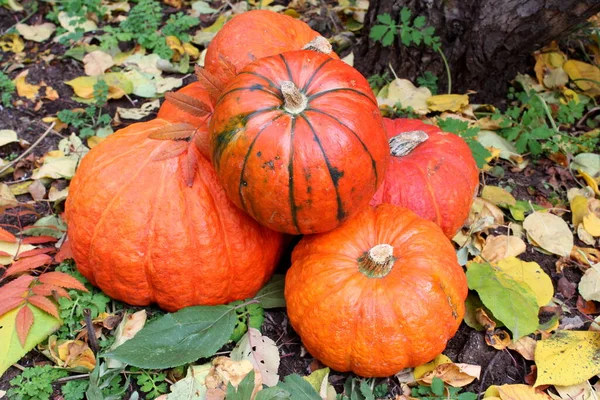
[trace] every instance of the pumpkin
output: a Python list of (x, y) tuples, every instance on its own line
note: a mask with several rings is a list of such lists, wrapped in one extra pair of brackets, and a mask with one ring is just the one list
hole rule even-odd
[(162, 119), (134, 124), (117, 132), (95, 147), (85, 156), (71, 184), (66, 209), (69, 238), (78, 270), (94, 285), (111, 297), (138, 306), (156, 303), (165, 310), (172, 311), (188, 306), (222, 304), (253, 296), (270, 277), (277, 263), (282, 245), (282, 236), (259, 225), (229, 202), (208, 159), (202, 156), (194, 144), (185, 141), (155, 140), (148, 137), (167, 131), (173, 124)]
[(406, 119), (383, 119), (390, 142), (391, 159), (383, 183), (371, 201), (373, 206), (383, 203), (388, 203), (409, 208), (423, 218), (433, 221), (441, 227), (447, 237), (453, 237), (467, 218), (478, 186), (478, 169), (469, 147), (459, 136), (441, 131), (438, 127), (424, 123), (420, 120)]
[[(207, 129), (207, 116), (194, 114), (194, 113), (182, 108), (172, 99), (167, 98), (158, 111), (157, 118), (161, 118), (174, 123), (188, 123), (196, 127)], [(207, 104), (211, 105), (211, 100), (208, 93), (202, 84), (196, 81), (181, 88), (176, 93), (185, 95), (199, 100)]]
[(211, 137), (209, 142), (212, 161), (230, 199), (238, 206), (262, 224), (274, 230), (294, 234), (323, 232), (334, 228), (368, 204), (384, 176), (389, 152), (382, 121), (376, 101), (367, 81), (354, 69), (343, 62), (316, 52), (303, 50), (264, 58), (249, 65), (227, 86), (217, 103), (210, 124)]
[(236, 16), (226, 23), (212, 40), (207, 49), (205, 60), (205, 68), (220, 79), (223, 84), (228, 83), (230, 77), (225, 74), (223, 63), (224, 62), (239, 71), (249, 63), (261, 58), (274, 55), (293, 50), (310, 49), (329, 54), (334, 58), (338, 58), (336, 54), (332, 52), (329, 42), (305, 23), (286, 15), (267, 10), (253, 10)]
[(304, 236), (293, 252), (292, 263), (285, 280), (285, 297), (290, 321), (308, 352), (327, 366), (341, 372), (350, 371), (365, 377), (380, 377), (392, 375), (407, 367), (413, 367), (429, 361), (442, 352), (447, 342), (457, 331), (465, 312), (464, 302), (468, 291), (466, 277), (457, 260), (453, 246), (436, 224), (421, 218), (408, 209), (388, 204), (383, 204), (375, 208), (369, 207), (343, 225), (329, 232), (317, 235)]

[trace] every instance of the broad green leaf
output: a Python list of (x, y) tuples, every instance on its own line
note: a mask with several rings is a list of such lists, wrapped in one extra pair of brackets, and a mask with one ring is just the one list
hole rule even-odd
[(496, 267), (514, 280), (529, 286), (536, 298), (540, 308), (546, 305), (552, 300), (554, 289), (551, 279), (536, 262), (526, 262), (514, 257), (508, 257), (498, 262)]
[(291, 394), (279, 387), (273, 387), (267, 388), (262, 390), (257, 393), (255, 400), (280, 400), (287, 399), (291, 400)]
[(535, 352), (535, 362), (537, 366), (537, 379), (534, 386), (547, 385), (554, 385), (569, 386), (581, 383), (600, 373), (600, 364), (598, 360), (600, 349), (600, 332), (588, 331), (568, 331), (562, 330), (557, 332), (552, 336), (545, 340), (538, 341)]
[(239, 384), (236, 389), (229, 381), (227, 388), (227, 393), (226, 400), (252, 400), (252, 394), (255, 387), (255, 374), (254, 370), (249, 372)]
[(273, 276), (269, 282), (257, 293), (254, 299), (259, 301), (264, 309), (277, 308), (286, 306), (284, 295), (284, 288), (285, 286), (284, 275), (279, 274)]
[(297, 374), (287, 375), (284, 382), (280, 382), (277, 386), (283, 389), (287, 392), (290, 393), (290, 397), (295, 400), (322, 400), (322, 399), (318, 392), (312, 387), (310, 383)]
[(23, 230), (22, 233), (29, 236), (51, 236), (60, 239), (66, 231), (67, 227), (66, 223), (57, 215), (49, 215), (39, 219), (34, 223), (32, 227)]
[(105, 355), (137, 367), (144, 368), (159, 369), (170, 368), (194, 361), (200, 358), (210, 357), (228, 341), (234, 329), (236, 320), (235, 307), (227, 305), (221, 306), (200, 306), (188, 307), (171, 314), (167, 314), (146, 326), (132, 339), (126, 342), (113, 351)]
[(15, 327), (17, 313), (21, 307), (18, 307), (8, 312), (0, 317), (0, 376), (13, 364), (18, 361), (28, 352), (39, 343), (46, 339), (50, 334), (60, 327), (61, 321), (42, 311), (36, 307), (29, 305), (33, 315), (34, 321), (28, 334), (24, 348), (20, 342)]
[(329, 375), (330, 369), (328, 368), (322, 368), (312, 372), (311, 374), (303, 378), (310, 383), (313, 388), (317, 391), (320, 391), (323, 380), (327, 379), (328, 375)]
[(360, 391), (363, 396), (364, 396), (365, 400), (375, 400), (375, 398), (373, 392), (371, 388), (367, 383), (367, 382), (363, 380), (360, 384)]
[(581, 170), (585, 172), (589, 175), (593, 177), (600, 175), (600, 154), (590, 153), (581, 153), (574, 157), (573, 162), (570, 164), (570, 168), (576, 170)]
[(469, 288), (477, 291), (483, 304), (493, 313), (494, 317), (501, 321), (513, 334), (513, 339), (517, 339), (535, 331), (538, 326), (538, 312), (539, 308), (535, 294), (528, 285), (515, 280), (509, 275), (487, 263), (480, 264), (476, 263), (470, 263), (467, 270), (467, 276)]
[(393, 23), (393, 21), (390, 14), (389, 13), (385, 13), (383, 14), (377, 15), (377, 20), (383, 24), (386, 25), (392, 25)]

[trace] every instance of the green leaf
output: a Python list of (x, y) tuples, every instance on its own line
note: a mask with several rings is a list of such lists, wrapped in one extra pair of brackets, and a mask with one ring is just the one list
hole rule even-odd
[(386, 47), (387, 47), (393, 44), (396, 31), (394, 26), (393, 28), (388, 31), (385, 35), (382, 40), (382, 45)]
[(228, 305), (221, 306), (200, 306), (188, 307), (171, 314), (167, 314), (144, 327), (134, 338), (126, 342), (105, 356), (110, 357), (131, 365), (142, 368), (157, 369), (170, 368), (194, 361), (200, 358), (210, 357), (228, 341), (234, 329), (236, 321), (235, 307)]
[(477, 394), (470, 392), (466, 392), (458, 395), (458, 400), (477, 400)]
[(289, 393), (291, 398), (295, 400), (322, 400), (322, 399), (318, 392), (312, 387), (310, 383), (297, 374), (288, 375), (285, 379), (285, 382), (279, 382), (278, 387), (284, 390)]
[(412, 12), (409, 8), (405, 7), (404, 6), (401, 10), (400, 17), (402, 23), (407, 24), (409, 23), (412, 13)]
[(257, 393), (255, 400), (268, 400), (287, 399), (291, 400), (291, 394), (279, 387), (272, 387), (268, 388), (262, 390)]
[(264, 320), (264, 310), (261, 304), (255, 303), (248, 304), (241, 308), (242, 301), (237, 301), (230, 303), (230, 305), (236, 307), (236, 315), (237, 319), (235, 327), (230, 339), (237, 343), (248, 330), (248, 327), (254, 328), (260, 330)]
[(285, 284), (284, 275), (278, 274), (273, 276), (269, 282), (257, 293), (254, 299), (259, 301), (264, 309), (277, 308), (286, 306), (284, 295), (284, 290)]
[(376, 41), (381, 41), (384, 37), (389, 31), (391, 27), (384, 25), (376, 25), (371, 28), (370, 34), (370, 38)]
[(363, 396), (364, 396), (365, 400), (375, 400), (375, 398), (373, 392), (371, 388), (367, 383), (367, 382), (363, 380), (360, 384), (360, 391)]
[(476, 263), (470, 263), (467, 270), (467, 276), (469, 288), (477, 291), (484, 305), (493, 313), (494, 317), (503, 322), (508, 329), (512, 332), (514, 340), (534, 332), (538, 326), (538, 305), (535, 294), (527, 284), (515, 281), (506, 274), (487, 263), (480, 264)]
[(389, 13), (385, 13), (383, 14), (377, 15), (377, 20), (381, 23), (389, 26), (394, 24), (394, 23), (390, 14)]
[(226, 400), (251, 400), (253, 391), (255, 386), (254, 379), (255, 381), (255, 374), (254, 370), (250, 371), (238, 385), (237, 390), (229, 381), (227, 388), (227, 393)]
[(438, 396), (442, 396), (444, 393), (444, 383), (441, 378), (436, 377), (432, 379), (431, 388), (432, 393)]
[(419, 29), (424, 27), (426, 23), (426, 18), (423, 16), (419, 16), (414, 19), (413, 24), (415, 28), (419, 28)]
[(478, 142), (474, 140), (468, 140), (467, 143), (470, 149), (477, 164), (478, 168), (483, 168), (487, 163), (486, 159), (492, 155), (487, 148), (486, 148)]

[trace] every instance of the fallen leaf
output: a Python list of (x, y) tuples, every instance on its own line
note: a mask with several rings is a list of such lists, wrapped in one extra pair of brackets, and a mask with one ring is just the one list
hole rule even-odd
[(131, 94), (133, 90), (133, 84), (124, 73), (120, 72), (114, 73), (106, 73), (102, 75), (94, 76), (82, 76), (66, 82), (65, 83), (73, 88), (76, 95), (84, 99), (93, 99), (94, 90), (93, 88), (100, 78), (103, 80), (109, 85), (109, 90), (108, 99), (118, 99), (122, 97), (126, 94)]
[(551, 278), (548, 276), (536, 262), (526, 262), (514, 257), (510, 257), (499, 261), (496, 265), (497, 268), (516, 281), (524, 283), (531, 288), (536, 297), (539, 307), (547, 305), (551, 300), (554, 294), (554, 290)]
[(224, 390), (230, 382), (232, 386), (237, 387), (247, 374), (254, 370), (255, 371), (255, 388), (253, 393), (255, 393), (262, 388), (262, 378), (260, 372), (255, 370), (251, 362), (247, 360), (234, 361), (227, 357), (219, 356), (212, 360), (212, 367), (205, 380), (206, 386), (209, 390)]
[(44, 199), (44, 198), (46, 194), (46, 188), (40, 180), (34, 180), (28, 187), (28, 191), (31, 195), (34, 200), (38, 201)]
[(304, 377), (305, 380), (309, 382), (314, 389), (318, 392), (323, 400), (336, 400), (337, 396), (336, 392), (333, 386), (328, 381), (329, 374), (330, 370), (329, 368), (322, 368), (312, 372), (309, 376)]
[(489, 262), (496, 262), (509, 257), (515, 257), (526, 251), (526, 243), (520, 238), (515, 236), (499, 235), (500, 236), (488, 236), (484, 247), (481, 253), (482, 258)]
[(537, 210), (524, 219), (523, 226), (527, 232), (529, 238), (537, 245), (545, 250), (562, 257), (566, 257), (570, 254), (574, 244), (573, 234), (565, 221), (561, 218), (553, 214), (546, 212), (537, 212)]
[(124, 66), (133, 65), (137, 66), (139, 71), (145, 73), (155, 76), (160, 76), (162, 72), (158, 67), (158, 64), (161, 59), (158, 55), (153, 53), (148, 55), (144, 55), (139, 53), (137, 53), (127, 57), (123, 62)]
[(41, 85), (34, 85), (26, 82), (26, 78), (28, 74), (29, 70), (24, 70), (16, 76), (13, 81), (17, 89), (17, 93), (20, 97), (24, 97), (33, 101), (37, 96)]
[(563, 66), (563, 68), (578, 87), (588, 95), (594, 97), (600, 94), (600, 69), (596, 66), (576, 60), (568, 60)]
[(517, 202), (513, 195), (504, 189), (499, 187), (495, 186), (486, 185), (482, 190), (481, 197), (495, 205), (502, 207), (512, 206), (516, 205)]
[(211, 369), (211, 363), (208, 363), (200, 365), (193, 365), (188, 368), (186, 377), (178, 381), (170, 387), (171, 393), (167, 396), (167, 400), (176, 400), (180, 399), (191, 400), (195, 399), (202, 400), (206, 398), (206, 393), (207, 389), (205, 383), (206, 376), (207, 376)]
[(91, 20), (87, 19), (82, 21), (82, 17), (76, 15), (70, 16), (64, 11), (60, 11), (57, 16), (60, 24), (63, 28), (69, 32), (73, 33), (77, 30), (82, 30), (85, 32), (96, 30), (97, 26), (95, 22)]
[(14, 34), (7, 34), (0, 36), (0, 49), (6, 52), (20, 53), (24, 50), (25, 46), (23, 41), (19, 35), (12, 33)]
[(48, 192), (48, 200), (52, 202), (62, 201), (66, 199), (68, 195), (69, 191), (69, 187), (67, 187), (61, 190), (58, 189), (54, 186), (52, 186)]
[(578, 286), (579, 292), (584, 299), (588, 301), (600, 301), (600, 263), (599, 263), (592, 266), (586, 270), (583, 276), (580, 281)]
[(565, 386), (555, 385), (554, 388), (559, 393), (560, 399), (567, 400), (598, 400), (598, 396), (591, 385), (589, 381), (580, 384), (569, 386)]
[(1, 129), (0, 132), (0, 146), (3, 146), (10, 143), (17, 142), (19, 141), (16, 131), (7, 129)]
[(79, 156), (73, 155), (66, 156), (63, 154), (54, 156), (46, 155), (44, 158), (44, 164), (38, 169), (33, 172), (32, 179), (36, 180), (44, 178), (59, 179), (70, 179), (74, 176), (76, 167), (79, 160)]
[(91, 76), (96, 76), (101, 75), (108, 69), (115, 65), (114, 61), (111, 55), (105, 52), (100, 50), (96, 50), (89, 53), (83, 58), (84, 68), (86, 75)]
[(467, 95), (451, 94), (445, 94), (443, 95), (435, 95), (427, 98), (426, 103), (430, 111), (449, 111), (456, 112), (469, 104), (469, 99)]
[(511, 160), (515, 157), (521, 157), (517, 150), (515, 146), (504, 138), (500, 136), (494, 132), (489, 130), (480, 130), (477, 134), (476, 140), (485, 147), (489, 149), (494, 148), (500, 150), (499, 157), (506, 160)]
[(516, 384), (514, 385), (504, 385), (496, 387), (499, 394), (499, 398), (502, 400), (552, 400), (547, 394), (538, 391), (533, 387), (527, 385), (521, 384)]
[(563, 68), (559, 68), (561, 67), (547, 71), (544, 76), (543, 81), (544, 86), (550, 89), (555, 89), (563, 87), (568, 83), (569, 79), (568, 75)]
[(531, 361), (534, 360), (535, 349), (537, 344), (536, 340), (528, 336), (523, 336), (516, 341), (511, 343), (508, 348), (516, 351), (527, 360)]
[(117, 107), (117, 112), (121, 118), (126, 119), (138, 120), (142, 119), (146, 117), (152, 113), (160, 107), (160, 100), (156, 98), (156, 100), (142, 104), (141, 108), (125, 108)]
[(427, 373), (417, 381), (431, 385), (433, 378), (439, 378), (447, 384), (454, 387), (464, 387), (480, 377), (481, 370), (481, 366), (468, 364), (456, 363), (448, 363), (439, 365), (432, 371)]
[(27, 40), (38, 42), (43, 42), (50, 38), (51, 35), (55, 32), (56, 26), (49, 22), (38, 25), (28, 25), (21, 23), (15, 24), (15, 29)]
[(535, 352), (535, 362), (538, 368), (536, 386), (551, 384), (569, 386), (584, 382), (600, 372), (600, 364), (597, 360), (597, 354), (600, 347), (600, 332), (582, 331), (570, 331), (560, 330), (547, 339), (538, 341)]
[(0, 241), (0, 252), (8, 254), (9, 255), (4, 255), (0, 256), (0, 265), (8, 265), (14, 262), (14, 258), (15, 258), (18, 250), (20, 254), (21, 253), (32, 250), (36, 248), (36, 246), (19, 243), (19, 241), (15, 242), (10, 242)]
[(576, 170), (581, 170), (585, 172), (592, 177), (596, 177), (600, 175), (600, 154), (592, 153), (581, 153), (574, 157), (570, 165), (570, 168)]
[(0, 183), (0, 211), (6, 208), (15, 206), (19, 203), (10, 189), (9, 186), (3, 183)]
[(413, 373), (413, 378), (419, 379), (425, 375), (425, 374), (435, 370), (436, 367), (442, 364), (452, 363), (452, 360), (446, 356), (442, 354), (440, 354), (433, 360), (428, 363), (415, 367)]
[[(144, 327), (147, 318), (147, 314), (145, 310), (141, 310), (131, 314), (125, 313), (125, 314), (114, 335), (115, 337), (115, 341), (109, 350), (113, 350), (127, 341), (131, 339)], [(122, 368), (125, 364), (113, 358), (106, 357), (107, 361), (107, 368)]]
[(421, 87), (417, 88), (413, 83), (405, 79), (396, 79), (389, 84), (387, 94), (384, 98), (377, 97), (380, 106), (385, 105), (393, 108), (399, 102), (404, 109), (411, 107), (415, 113), (422, 115), (429, 113), (429, 108), (427, 104), (427, 99), (431, 97), (431, 91), (425, 87)]
[(593, 213), (589, 213), (583, 217), (583, 226), (586, 231), (592, 236), (595, 237), (599, 237), (600, 235), (600, 218), (599, 218)]
[(88, 344), (80, 340), (59, 340), (53, 335), (48, 340), (48, 345), (43, 349), (42, 353), (52, 360), (60, 367), (75, 372), (80, 372), (84, 373), (92, 371), (95, 367), (96, 363), (96, 359), (93, 351), (89, 348)]
[(277, 385), (279, 378), (278, 372), (280, 361), (279, 349), (273, 340), (261, 334), (260, 331), (254, 328), (249, 328), (247, 333), (242, 337), (236, 346), (232, 351), (230, 355), (231, 359), (235, 361), (248, 360), (252, 363), (254, 369), (260, 371), (263, 383), (270, 387)]

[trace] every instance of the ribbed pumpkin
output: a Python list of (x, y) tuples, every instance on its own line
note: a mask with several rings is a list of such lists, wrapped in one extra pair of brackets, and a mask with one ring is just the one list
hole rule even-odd
[(336, 54), (332, 52), (329, 42), (305, 23), (286, 15), (266, 10), (253, 10), (236, 16), (226, 23), (213, 39), (207, 49), (205, 60), (205, 68), (220, 79), (222, 84), (228, 84), (229, 77), (223, 71), (222, 57), (238, 71), (255, 60), (289, 51), (305, 49), (312, 49), (328, 54), (332, 57), (338, 58)]
[(389, 203), (409, 208), (423, 218), (433, 221), (440, 226), (448, 238), (453, 237), (466, 220), (478, 186), (478, 169), (469, 147), (459, 136), (441, 131), (438, 127), (412, 119), (384, 119), (392, 156), (383, 183), (370, 203), (374, 206), (383, 203)]
[[(165, 310), (172, 311), (188, 306), (221, 304), (253, 296), (269, 278), (278, 260), (282, 244), (282, 236), (261, 226), (228, 201), (210, 163), (191, 143), (182, 154), (180, 141), (151, 139), (147, 136), (173, 124), (161, 119), (134, 124), (117, 132), (95, 147), (85, 156), (71, 184), (66, 207), (68, 233), (77, 267), (88, 280), (113, 298), (138, 306), (156, 303)], [(191, 175), (191, 187), (183, 178)]]
[(439, 227), (404, 208), (383, 204), (376, 208), (369, 207), (340, 227), (324, 234), (305, 236), (295, 248), (292, 257), (292, 265), (285, 278), (285, 295), (289, 319), (307, 350), (324, 364), (338, 371), (351, 371), (364, 377), (380, 377), (393, 375), (404, 368), (417, 366), (429, 361), (442, 352), (447, 342), (456, 332), (464, 315), (464, 303), (468, 290), (465, 274), (458, 264), (454, 249)]
[(389, 153), (386, 137), (376, 100), (366, 80), (354, 69), (343, 62), (313, 51), (295, 51), (261, 59), (247, 66), (225, 89), (216, 106), (210, 125), (210, 145), (213, 165), (231, 200), (262, 224), (278, 231), (294, 234), (323, 232), (332, 229), (367, 205), (376, 191), (384, 175)]

